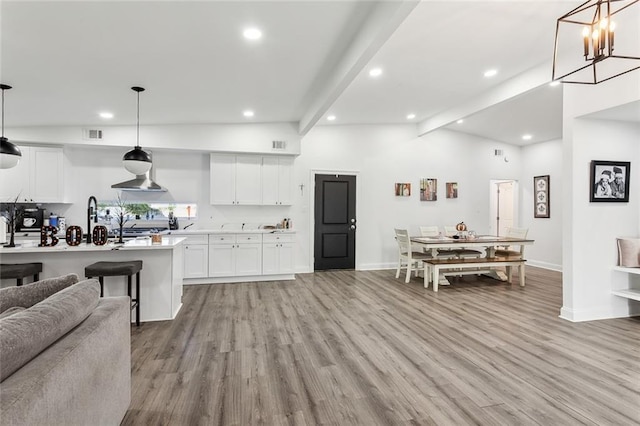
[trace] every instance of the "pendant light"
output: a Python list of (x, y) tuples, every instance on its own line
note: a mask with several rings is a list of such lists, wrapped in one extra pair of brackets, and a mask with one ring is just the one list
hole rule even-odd
[(130, 88), (137, 93), (137, 116), (136, 139), (136, 145), (133, 150), (126, 153), (123, 157), (123, 164), (126, 170), (136, 175), (143, 175), (150, 170), (152, 163), (151, 156), (140, 147), (139, 142), (139, 132), (140, 120), (139, 116), (140, 106), (140, 92), (144, 91), (144, 88), (138, 86)]
[(0, 88), (2, 92), (2, 135), (0, 138), (0, 169), (7, 169), (16, 166), (20, 160), (22, 155), (19, 148), (8, 140), (4, 135), (4, 91), (12, 88), (11, 86), (4, 84), (0, 84)]

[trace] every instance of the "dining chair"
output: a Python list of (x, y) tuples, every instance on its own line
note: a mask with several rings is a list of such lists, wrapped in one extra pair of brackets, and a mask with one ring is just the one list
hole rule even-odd
[[(405, 281), (407, 284), (410, 280), (411, 272), (415, 264), (415, 272), (417, 277), (419, 269), (420, 269), (418, 265), (422, 263), (423, 269), (425, 269), (424, 266), (423, 260), (431, 258), (431, 255), (421, 252), (415, 252), (412, 250), (410, 238), (407, 229), (399, 229), (395, 228), (396, 241), (397, 241), (399, 252), (398, 264), (396, 274), (396, 278), (399, 278), (401, 269), (405, 266), (407, 271)], [(428, 270), (423, 270), (425, 274), (428, 274)]]
[[(421, 237), (439, 237), (440, 235), (438, 226), (419, 226)], [(455, 249), (438, 249), (438, 258), (448, 258), (455, 257)], [(429, 254), (432, 250), (425, 248), (424, 251)]]
[[(502, 247), (498, 247), (495, 252), (496, 256), (515, 256), (523, 258), (524, 254), (524, 250), (525, 246), (523, 245), (514, 244), (514, 245)], [(522, 239), (526, 239), (528, 232), (528, 228), (522, 228), (508, 227), (507, 230), (506, 237)]]

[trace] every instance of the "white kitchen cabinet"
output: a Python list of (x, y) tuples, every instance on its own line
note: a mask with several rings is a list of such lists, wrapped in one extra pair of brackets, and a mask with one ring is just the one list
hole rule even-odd
[(294, 272), (293, 262), (294, 250), (294, 234), (268, 234), (263, 236), (263, 268), (262, 270), (264, 275), (275, 274), (286, 274)]
[(262, 201), (261, 186), (261, 156), (240, 155), (210, 154), (210, 203), (214, 205), (260, 205)]
[(184, 257), (184, 279), (197, 278), (204, 278), (208, 277), (209, 263), (209, 253), (208, 234), (200, 234), (198, 235), (188, 235), (185, 242), (183, 243)]
[(9, 169), (5, 169), (0, 172), (0, 200), (12, 200), (19, 195), (19, 202), (34, 202), (45, 203), (64, 202), (64, 158), (63, 149), (58, 147), (20, 146), (22, 158), (16, 167)]
[(262, 160), (262, 203), (265, 205), (292, 205), (292, 184), (291, 184), (293, 164), (293, 159), (289, 157), (268, 157), (264, 156)]
[(209, 236), (209, 277), (216, 277), (250, 276), (262, 274), (262, 235), (258, 234), (213, 234)]

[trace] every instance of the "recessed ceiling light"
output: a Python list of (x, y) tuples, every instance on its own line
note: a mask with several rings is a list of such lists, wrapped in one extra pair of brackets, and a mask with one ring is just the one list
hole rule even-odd
[(560, 83), (560, 81), (555, 80), (557, 81), (552, 81), (552, 82), (548, 84), (553, 87), (555, 86), (558, 86)]
[(496, 69), (491, 69), (486, 71), (485, 70), (484, 76), (487, 77), (492, 77), (498, 74)]
[(106, 119), (112, 119), (114, 116), (114, 114), (109, 112), (100, 112), (99, 115), (101, 118)]
[(262, 33), (259, 29), (255, 28), (248, 28), (244, 30), (243, 35), (246, 39), (251, 40), (257, 40), (261, 38), (262, 37)]
[(382, 73), (382, 69), (380, 68), (374, 68), (369, 71), (369, 75), (372, 77), (377, 77), (381, 75)]
[(462, 119), (460, 119), (456, 121), (457, 124), (461, 124), (465, 121)]
[(253, 117), (254, 115), (254, 111), (250, 110), (246, 110), (242, 112), (245, 117)]
[(408, 114), (406, 118), (410, 120), (415, 118), (416, 116), (415, 114), (411, 113), (412, 114)]
[(334, 115), (329, 115), (328, 117), (327, 115), (327, 120), (330, 121), (334, 121), (336, 118), (336, 116)]
[(532, 139), (532, 135), (530, 134), (524, 134), (522, 137), (523, 140), (530, 140)]

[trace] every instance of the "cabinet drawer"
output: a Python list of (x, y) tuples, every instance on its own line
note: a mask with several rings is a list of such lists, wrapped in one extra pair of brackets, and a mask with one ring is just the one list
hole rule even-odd
[(239, 243), (245, 243), (249, 242), (254, 243), (261, 243), (262, 241), (262, 234), (236, 234), (236, 242)]
[(209, 243), (212, 244), (235, 244), (236, 240), (236, 235), (234, 234), (213, 234), (209, 235)]
[(263, 242), (265, 243), (282, 242), (294, 242), (295, 238), (294, 234), (275, 233), (273, 234), (265, 234), (263, 237)]
[(197, 235), (185, 235), (186, 240), (184, 241), (184, 245), (204, 244), (208, 244), (208, 235), (206, 234), (199, 234)]

